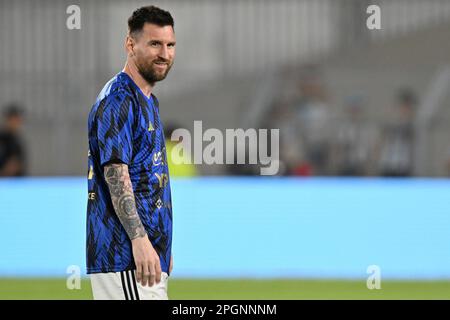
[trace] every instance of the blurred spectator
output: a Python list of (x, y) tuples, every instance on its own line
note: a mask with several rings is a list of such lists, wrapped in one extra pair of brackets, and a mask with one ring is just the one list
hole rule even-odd
[(330, 109), (326, 101), (326, 94), (317, 70), (310, 68), (304, 71), (299, 82), (299, 96), (293, 103), (295, 117), (300, 134), (299, 137), (304, 144), (305, 156), (305, 161), (311, 164), (314, 175), (324, 175), (328, 174), (329, 168), (330, 129)]
[(19, 106), (15, 104), (11, 104), (6, 106), (3, 113), (4, 122), (3, 127), (0, 131), (0, 176), (8, 176), (12, 177), (17, 176), (24, 176), (26, 173), (26, 159), (25, 148), (20, 133), (21, 128), (23, 124), (23, 109)]
[(413, 167), (413, 156), (415, 139), (414, 134), (414, 122), (415, 108), (417, 104), (417, 99), (415, 93), (407, 88), (399, 91), (397, 99), (397, 104), (394, 108), (393, 117), (383, 129), (382, 135), (380, 157), (380, 175), (388, 177), (408, 177), (412, 175)]
[[(235, 147), (233, 164), (226, 164), (226, 170), (227, 174), (235, 176), (255, 176), (260, 174), (260, 169), (258, 165), (256, 164), (250, 164), (247, 162), (244, 164), (238, 164), (237, 147)], [(249, 157), (250, 152), (249, 147), (247, 144), (245, 147), (245, 156), (247, 160)]]
[(280, 129), (280, 154), (281, 166), (279, 174), (284, 175), (308, 176), (312, 175), (312, 167), (307, 161), (302, 140), (301, 133), (295, 118), (293, 112), (286, 102), (280, 102), (272, 108), (270, 115), (271, 127)]
[(178, 156), (177, 160), (172, 158), (172, 151), (175, 146), (180, 143), (184, 143), (183, 142), (181, 137), (179, 141), (172, 141), (171, 138), (174, 131), (180, 127), (174, 124), (168, 124), (165, 126), (164, 131), (166, 147), (166, 154), (168, 163), (169, 171), (171, 177), (190, 177), (197, 176), (198, 174), (196, 167), (193, 163), (189, 152), (191, 151), (186, 148), (183, 148), (184, 152), (181, 154), (177, 152), (174, 156)]
[(369, 167), (374, 145), (374, 132), (369, 123), (365, 121), (364, 106), (364, 98), (361, 96), (352, 96), (347, 99), (344, 109), (344, 119), (339, 122), (335, 143), (333, 145), (333, 157), (336, 174), (344, 176), (363, 176), (369, 174)]

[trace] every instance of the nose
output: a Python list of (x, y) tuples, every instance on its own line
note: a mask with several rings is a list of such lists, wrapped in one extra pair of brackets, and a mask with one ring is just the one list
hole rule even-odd
[(159, 57), (165, 59), (165, 60), (169, 60), (169, 56), (168, 49), (166, 45), (162, 46), (161, 45), (161, 49), (159, 53)]

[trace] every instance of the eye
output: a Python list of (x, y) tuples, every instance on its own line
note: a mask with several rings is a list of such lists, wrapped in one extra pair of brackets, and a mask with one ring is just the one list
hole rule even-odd
[(151, 43), (150, 41), (150, 46), (153, 47), (158, 47), (159, 45), (160, 44), (156, 41), (152, 41)]
[(175, 46), (175, 44), (168, 44), (169, 49), (170, 48), (174, 48)]

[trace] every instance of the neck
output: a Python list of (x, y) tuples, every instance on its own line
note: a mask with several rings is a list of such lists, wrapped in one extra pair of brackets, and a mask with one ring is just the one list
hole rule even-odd
[(122, 71), (129, 75), (131, 78), (135, 83), (148, 98), (151, 94), (155, 83), (151, 84), (149, 83), (142, 77), (134, 64), (127, 61)]

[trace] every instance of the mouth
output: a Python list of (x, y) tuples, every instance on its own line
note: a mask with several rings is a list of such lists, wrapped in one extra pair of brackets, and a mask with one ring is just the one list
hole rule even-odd
[(168, 64), (169, 63), (163, 62), (154, 62), (154, 66), (159, 69), (163, 69), (167, 68)]

